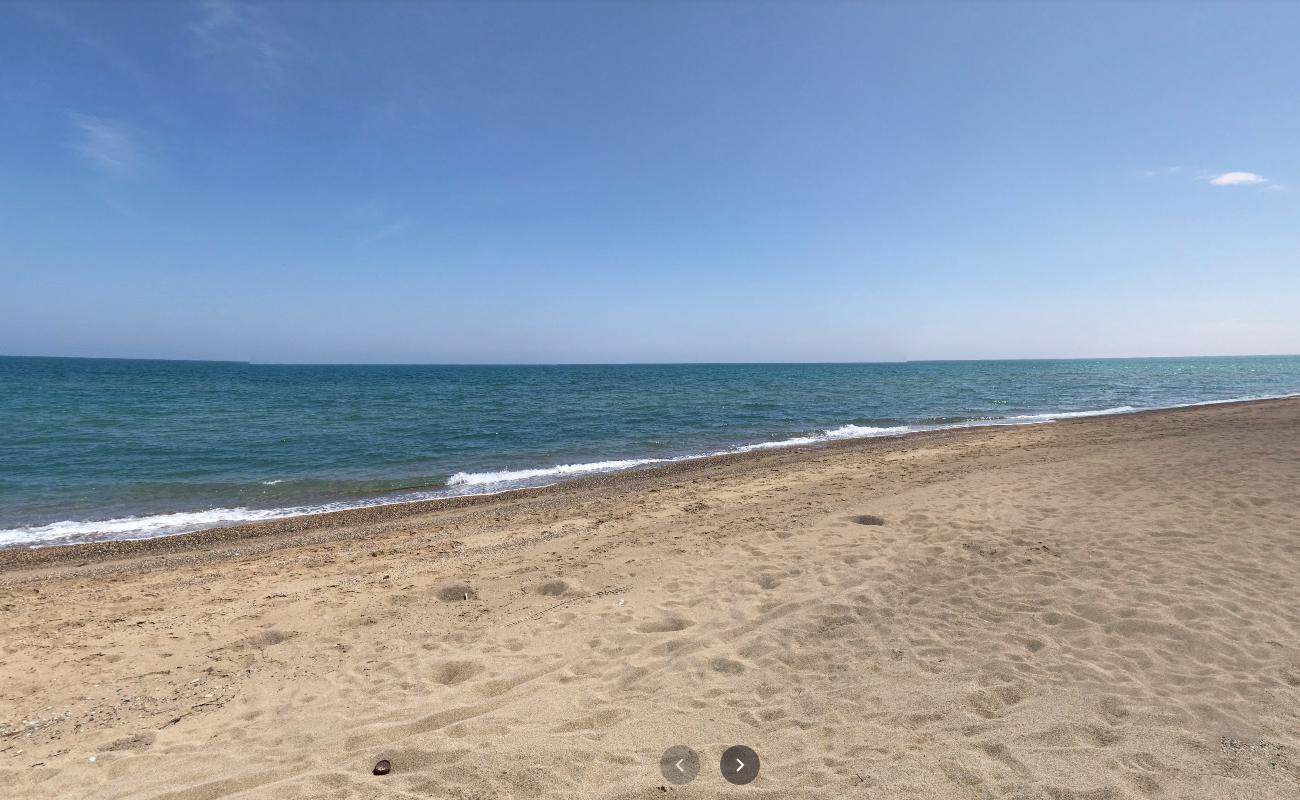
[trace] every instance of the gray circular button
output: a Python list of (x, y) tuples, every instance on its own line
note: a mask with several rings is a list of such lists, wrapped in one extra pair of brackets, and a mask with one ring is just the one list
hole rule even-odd
[(660, 760), (660, 770), (665, 779), (676, 785), (682, 785), (688, 783), (697, 776), (700, 768), (699, 755), (692, 749), (683, 745), (676, 745), (665, 751)]
[(743, 745), (736, 745), (729, 748), (724, 752), (720, 762), (720, 770), (725, 780), (736, 785), (743, 785), (752, 782), (758, 775), (760, 767), (759, 757), (753, 749)]

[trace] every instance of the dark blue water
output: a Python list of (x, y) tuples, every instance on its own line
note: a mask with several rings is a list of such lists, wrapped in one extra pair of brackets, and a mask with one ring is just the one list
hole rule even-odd
[(101, 539), (158, 536), (230, 523), (369, 504), (499, 490), (703, 454), (844, 438), (898, 434), (943, 426), (1040, 423), (1067, 416), (1300, 393), (1300, 357), (785, 365), (469, 366), (300, 366), (82, 359), (0, 358), (0, 546), (57, 544)]

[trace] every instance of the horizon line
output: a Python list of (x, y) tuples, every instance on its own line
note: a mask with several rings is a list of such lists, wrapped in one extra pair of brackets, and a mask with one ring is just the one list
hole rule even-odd
[(1300, 358), (1300, 353), (1236, 353), (1224, 354), (1105, 356), (958, 358), (942, 358), (852, 361), (687, 361), (527, 362), (458, 362), (378, 361), (366, 362), (260, 361), (233, 359), (144, 357), (118, 356), (83, 356), (0, 354), (1, 359), (27, 359), (160, 362), (165, 363), (219, 364), (276, 367), (599, 367), (640, 366), (835, 366), (994, 362), (1032, 362), (1205, 359), (1210, 358)]

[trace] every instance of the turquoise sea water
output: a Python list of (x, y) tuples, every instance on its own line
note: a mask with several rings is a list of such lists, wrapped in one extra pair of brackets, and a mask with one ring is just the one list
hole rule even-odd
[(370, 504), (496, 491), (712, 453), (858, 437), (892, 435), (947, 426), (1045, 423), (1055, 418), (1300, 393), (1300, 357), (1278, 357), (781, 365), (462, 366), (302, 366), (86, 359), (0, 358), (0, 546), (30, 546), (165, 535), (220, 525)]

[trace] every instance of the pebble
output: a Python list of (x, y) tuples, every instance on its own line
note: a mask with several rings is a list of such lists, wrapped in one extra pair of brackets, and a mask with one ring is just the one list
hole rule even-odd
[(380, 760), (373, 768), (373, 774), (377, 776), (387, 775), (391, 770), (391, 763), (387, 760)]

